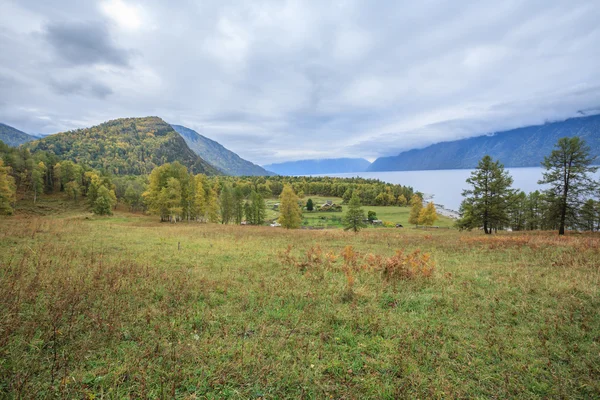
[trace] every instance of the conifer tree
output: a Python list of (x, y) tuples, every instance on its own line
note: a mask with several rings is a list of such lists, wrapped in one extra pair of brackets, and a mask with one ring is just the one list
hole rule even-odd
[(464, 199), (461, 205), (461, 218), (457, 223), (461, 228), (471, 229), (482, 225), (486, 234), (491, 234), (493, 229), (501, 228), (509, 224), (509, 211), (510, 202), (514, 195), (514, 191), (511, 187), (513, 180), (498, 161), (494, 162), (490, 156), (486, 155), (479, 162), (477, 168), (466, 181), (473, 188), (462, 191)]
[(313, 211), (314, 209), (314, 204), (312, 199), (310, 198), (309, 198), (306, 204), (306, 207), (307, 211)]
[(365, 222), (365, 214), (363, 209), (362, 209), (360, 200), (357, 194), (355, 192), (352, 196), (348, 205), (348, 209), (344, 217), (344, 230), (351, 230), (356, 233), (367, 226)]
[(280, 197), (280, 213), (279, 222), (285, 229), (294, 229), (300, 227), (302, 216), (300, 207), (298, 205), (298, 198), (290, 185), (285, 185)]
[(577, 211), (584, 200), (584, 196), (597, 190), (598, 183), (593, 181), (589, 174), (596, 172), (599, 168), (591, 166), (595, 159), (590, 154), (590, 148), (580, 137), (564, 138), (559, 139), (550, 155), (545, 158), (542, 165), (546, 170), (543, 174), (543, 178), (537, 183), (551, 186), (545, 191), (547, 196), (555, 206), (559, 235), (564, 235), (567, 222), (572, 224), (576, 221)]

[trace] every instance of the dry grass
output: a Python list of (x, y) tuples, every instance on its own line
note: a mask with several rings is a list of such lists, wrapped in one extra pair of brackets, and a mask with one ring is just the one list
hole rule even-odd
[(595, 235), (505, 234), (489, 237), (474, 233), (381, 229), (364, 231), (357, 235), (341, 231), (288, 231), (273, 228), (186, 224), (158, 224), (151, 218), (120, 213), (110, 218), (96, 218), (85, 215), (0, 219), (0, 398), (125, 398), (327, 398), (465, 398), (551, 397), (590, 398), (600, 396), (599, 236)]

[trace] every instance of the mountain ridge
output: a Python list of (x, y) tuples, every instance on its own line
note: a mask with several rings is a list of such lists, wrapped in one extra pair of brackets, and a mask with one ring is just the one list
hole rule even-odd
[(35, 140), (40, 139), (33, 135), (28, 134), (15, 128), (11, 126), (0, 122), (0, 140), (9, 146), (13, 147), (17, 147), (22, 144)]
[(200, 134), (194, 130), (181, 125), (171, 124), (171, 127), (183, 138), (190, 149), (203, 159), (216, 168), (226, 174), (237, 176), (267, 176), (274, 174), (255, 164), (242, 158), (237, 154), (229, 150), (219, 143)]
[(452, 141), (440, 142), (421, 149), (414, 149), (402, 152), (395, 156), (381, 157), (375, 160), (366, 171), (374, 172), (381, 171), (397, 171), (451, 169), (466, 169), (476, 167), (479, 160), (485, 155), (489, 155), (493, 158), (498, 160), (506, 167), (535, 167), (540, 165), (544, 157), (550, 154), (559, 138), (578, 136), (585, 140), (592, 150), (592, 154), (598, 157), (596, 162), (600, 162), (600, 114), (588, 116), (570, 118), (563, 121), (551, 122), (540, 125), (528, 126), (505, 131), (496, 132), (490, 135), (484, 135)]
[(223, 174), (192, 151), (181, 136), (168, 124), (158, 117), (145, 117), (141, 118), (122, 118), (109, 121), (92, 127), (57, 133), (25, 144), (31, 151), (42, 150), (50, 152), (62, 158), (85, 165), (117, 175), (141, 175), (148, 174), (157, 166), (167, 163), (178, 161), (195, 173), (203, 173), (209, 175), (219, 175)]
[(309, 159), (269, 164), (262, 167), (281, 175), (309, 175), (316, 174), (339, 173), (364, 172), (371, 163), (367, 160), (363, 158), (334, 158), (330, 159)]

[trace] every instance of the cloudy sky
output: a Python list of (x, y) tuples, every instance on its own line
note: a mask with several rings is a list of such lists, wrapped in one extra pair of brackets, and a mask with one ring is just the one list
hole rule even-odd
[(0, 0), (0, 121), (30, 133), (49, 133), (90, 126), (119, 117), (157, 115), (169, 122), (185, 125), (219, 142), (251, 161), (262, 163), (308, 158), (353, 156), (372, 159), (436, 142), (576, 116), (578, 111), (600, 112), (600, 3), (596, 0), (415, 1), (227, 0), (181, 0), (168, 2), (155, 0)]

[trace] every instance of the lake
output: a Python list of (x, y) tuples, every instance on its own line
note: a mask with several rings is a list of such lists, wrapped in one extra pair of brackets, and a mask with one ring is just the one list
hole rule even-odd
[[(462, 199), (462, 191), (469, 186), (465, 182), (473, 170), (465, 169), (456, 169), (454, 170), (399, 171), (371, 172), (329, 174), (319, 175), (321, 176), (344, 177), (357, 177), (377, 179), (390, 183), (411, 186), (416, 190), (433, 197), (435, 203), (452, 210), (458, 210)], [(543, 188), (536, 183), (542, 178), (543, 168), (537, 167), (527, 168), (505, 168), (514, 180), (513, 187), (522, 190), (527, 193)], [(600, 171), (595, 174), (596, 179), (600, 178)]]

